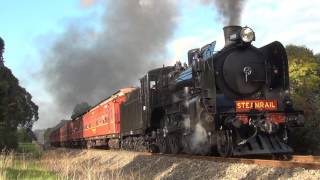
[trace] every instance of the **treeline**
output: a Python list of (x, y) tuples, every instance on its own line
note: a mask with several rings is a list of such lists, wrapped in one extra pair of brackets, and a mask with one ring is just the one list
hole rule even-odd
[(33, 137), (32, 129), (33, 123), (38, 120), (38, 107), (32, 100), (32, 96), (24, 88), (20, 86), (17, 78), (12, 74), (11, 70), (4, 65), (3, 57), (4, 47), (4, 42), (0, 37), (0, 149), (6, 148), (8, 149), (12, 149), (17, 147), (18, 138), (22, 135), (17, 132), (18, 128), (23, 130), (24, 134)]
[(292, 129), (290, 134), (289, 141), (291, 145), (297, 152), (301, 153), (305, 153), (320, 154), (320, 54), (314, 54), (313, 51), (304, 46), (288, 45), (286, 49), (288, 56), (291, 96), (293, 100), (294, 106), (297, 109), (303, 110), (305, 114), (305, 126), (302, 128)]

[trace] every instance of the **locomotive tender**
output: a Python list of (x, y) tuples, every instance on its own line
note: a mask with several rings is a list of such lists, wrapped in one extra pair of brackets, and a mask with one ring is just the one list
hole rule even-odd
[[(120, 130), (116, 132), (106, 132), (99, 135), (83, 136), (76, 139), (70, 139), (67, 144), (90, 147), (100, 145), (106, 145), (113, 148), (121, 148), (130, 150), (147, 151), (166, 153), (175, 153), (210, 154), (217, 153), (222, 156), (252, 155), (263, 154), (286, 154), (294, 152), (286, 143), (288, 138), (288, 128), (303, 125), (303, 112), (294, 110), (289, 95), (288, 61), (284, 47), (280, 42), (274, 42), (260, 48), (255, 47), (250, 43), (255, 40), (255, 35), (252, 29), (248, 27), (232, 26), (224, 27), (225, 45), (219, 52), (214, 52), (215, 42), (198, 49), (193, 49), (188, 52), (188, 65), (182, 66), (179, 61), (173, 66), (168, 66), (150, 70), (145, 76), (140, 79), (141, 86), (124, 93), (125, 100), (121, 102), (118, 117), (113, 123), (119, 124)], [(101, 114), (91, 121), (96, 121), (105, 116)], [(86, 114), (69, 123), (80, 121)]]

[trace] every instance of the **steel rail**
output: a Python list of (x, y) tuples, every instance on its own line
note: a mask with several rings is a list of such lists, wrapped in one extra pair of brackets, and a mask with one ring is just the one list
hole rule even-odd
[(171, 154), (165, 154), (150, 153), (145, 155), (159, 156), (163, 156), (179, 158), (183, 158), (194, 159), (211, 161), (218, 162), (236, 163), (253, 164), (269, 167), (286, 168), (295, 168), (316, 169), (320, 169), (320, 157), (318, 156), (293, 156), (287, 160), (278, 160), (260, 159), (240, 158), (232, 157), (228, 158), (212, 156), (201, 156), (191, 155), (181, 154), (177, 155)]
[[(234, 163), (253, 164), (261, 166), (269, 167), (284, 168), (294, 168), (315, 169), (320, 169), (320, 156), (302, 155), (294, 155), (290, 157), (286, 160), (275, 160), (269, 159), (247, 158), (230, 157), (226, 158), (224, 157), (208, 156), (195, 155), (181, 154), (164, 154), (158, 153), (140, 152), (121, 150), (120, 151), (130, 152), (128, 153), (134, 153), (140, 156), (144, 156), (165, 157), (169, 157), (182, 159), (186, 159), (201, 160), (217, 162)], [(100, 151), (112, 151), (116, 152), (120, 150), (111, 150), (95, 149), (91, 149), (89, 150)]]
[(320, 169), (320, 156), (296, 156), (296, 155), (291, 157), (287, 160), (281, 160), (259, 159), (244, 158), (230, 157), (228, 158), (212, 156), (207, 156), (180, 154), (164, 154), (154, 153), (140, 152), (136, 152), (140, 155), (149, 156), (159, 156), (157, 157), (163, 156), (175, 158), (193, 159), (200, 160), (212, 161), (216, 162), (237, 163), (250, 164), (254, 164), (268, 167), (287, 168), (295, 168), (316, 169)]

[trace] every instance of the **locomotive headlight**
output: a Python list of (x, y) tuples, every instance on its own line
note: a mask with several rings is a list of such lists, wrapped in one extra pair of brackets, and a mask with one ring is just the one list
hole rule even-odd
[(240, 33), (240, 36), (243, 42), (248, 43), (249, 43), (255, 40), (255, 34), (253, 30), (251, 28), (247, 27), (243, 27)]

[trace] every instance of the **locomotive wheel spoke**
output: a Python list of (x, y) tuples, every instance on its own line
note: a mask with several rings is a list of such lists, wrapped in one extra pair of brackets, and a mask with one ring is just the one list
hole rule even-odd
[(170, 150), (172, 154), (176, 154), (179, 153), (180, 149), (180, 147), (179, 140), (177, 136), (172, 136), (168, 139), (170, 140), (169, 147), (170, 145)]
[(224, 131), (219, 131), (217, 134), (217, 149), (220, 156), (227, 157), (232, 155), (232, 140), (230, 132), (228, 131), (222, 130)]

